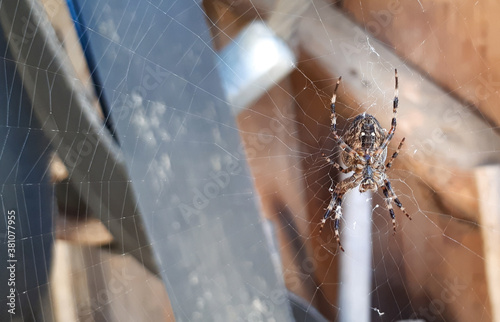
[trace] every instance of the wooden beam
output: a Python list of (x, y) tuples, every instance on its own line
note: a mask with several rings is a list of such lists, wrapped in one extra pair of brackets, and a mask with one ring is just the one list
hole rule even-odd
[(500, 91), (500, 65), (498, 59), (500, 52), (500, 45), (497, 39), (497, 35), (500, 28), (500, 6), (498, 1), (437, 1), (429, 0), (407, 1), (364, 0), (362, 1), (344, 1), (343, 9), (356, 21), (363, 25), (380, 40), (391, 45), (399, 55), (421, 70), (423, 74), (428, 74), (437, 83), (442, 85), (449, 92), (463, 100), (473, 103), (482, 114), (483, 117), (500, 126)]
[(92, 246), (99, 246), (108, 245), (113, 242), (113, 237), (101, 221), (95, 218), (77, 219), (72, 216), (56, 216), (56, 226), (55, 231), (57, 239), (69, 241), (69, 242)]
[[(399, 141), (402, 137), (406, 137), (405, 146), (398, 161), (414, 175), (420, 177), (438, 194), (445, 204), (452, 205), (457, 216), (462, 216), (468, 220), (477, 219), (477, 194), (473, 182), (473, 173), (467, 170), (488, 162), (500, 162), (500, 136), (480, 116), (473, 114), (468, 106), (451, 97), (448, 93), (420, 75), (416, 70), (409, 66), (394, 53), (369, 35), (326, 1), (322, 0), (314, 0), (311, 7), (303, 13), (298, 30), (299, 43), (315, 68), (321, 70), (332, 84), (340, 74), (344, 77), (340, 90), (341, 94), (347, 92), (356, 105), (339, 107), (339, 113), (346, 117), (351, 117), (365, 111), (373, 115), (388, 129), (392, 118), (392, 102), (394, 90), (394, 69), (398, 67), (399, 79), (399, 96), (398, 125), (394, 141)], [(454, 180), (457, 175), (469, 180)], [(328, 108), (327, 103), (323, 108)]]

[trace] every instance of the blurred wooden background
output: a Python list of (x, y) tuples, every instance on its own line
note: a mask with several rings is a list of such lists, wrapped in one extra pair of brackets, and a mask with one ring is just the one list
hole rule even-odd
[[(298, 57), (297, 69), (237, 117), (265, 215), (273, 222), (279, 239), (285, 281), (288, 288), (308, 301), (332, 321), (338, 316), (338, 264), (331, 229), (318, 236), (318, 226), (330, 197), (328, 190), (332, 179), (338, 180), (338, 174), (324, 163), (320, 153), (337, 149), (329, 134), (329, 101), (335, 79), (344, 76), (339, 96), (340, 129), (344, 129), (345, 121), (369, 108), (387, 129), (390, 125), (390, 102), (393, 84), (392, 68), (399, 63), (386, 53), (395, 52), (400, 58), (400, 110), (397, 133), (393, 145), (406, 135), (406, 144), (389, 174), (397, 193), (415, 220), (409, 222), (397, 211), (398, 233), (393, 237), (386, 210), (381, 206), (373, 213), (373, 306), (385, 313), (381, 320), (422, 316), (430, 311), (437, 320), (471, 321), (478, 318), (482, 321), (493, 320), (494, 314), (490, 300), (492, 289), (488, 289), (487, 260), (491, 257), (483, 251), (484, 226), (480, 216), (479, 203), (489, 205), (476, 185), (479, 166), (499, 163), (500, 139), (497, 129), (500, 122), (500, 47), (495, 37), (500, 29), (500, 6), (496, 1), (448, 0), (393, 1), (371, 0), (349, 1), (307, 1), (293, 26), (276, 32), (284, 36)], [(86, 311), (75, 306), (76, 302), (97, 299), (99, 290), (96, 282), (123, 267), (134, 267), (133, 260), (88, 245), (107, 245), (111, 238), (96, 220), (76, 218), (67, 213), (59, 220), (54, 287), (72, 293), (73, 305), (60, 305), (60, 317), (119, 319), (121, 309), (151, 289), (158, 295), (148, 311), (138, 308), (133, 315), (135, 319), (172, 319), (168, 299), (158, 277), (134, 268), (135, 279), (126, 280), (128, 274), (121, 274), (126, 290), (114, 298)], [(217, 49), (223, 48), (242, 28), (255, 19), (267, 20), (276, 30), (295, 13), (286, 12), (286, 1), (240, 0), (204, 0), (204, 6)], [(374, 38), (387, 45), (387, 52), (380, 50), (380, 61), (388, 64), (367, 77), (359, 67), (360, 63), (332, 51), (345, 34), (352, 38), (353, 22), (361, 27), (361, 40)], [(47, 10), (81, 80), (90, 87), (90, 78), (63, 1), (44, 0)], [(61, 164), (54, 159), (54, 182), (64, 182), (64, 171), (57, 171)], [(341, 10), (350, 22), (339, 22), (333, 10)], [(381, 195), (376, 195), (372, 203), (384, 205)], [(453, 300), (443, 300), (443, 292), (453, 293)], [(368, 105), (370, 100), (379, 101), (376, 109)], [(430, 142), (433, 150), (425, 150), (425, 142)], [(421, 73), (404, 69), (405, 64)], [(370, 91), (380, 87), (384, 92)]]
[[(294, 30), (288, 30), (288, 43), (294, 47), (299, 58), (297, 70), (270, 90), (257, 102), (239, 115), (240, 127), (266, 215), (276, 225), (281, 247), (284, 275), (288, 288), (308, 300), (330, 319), (338, 317), (338, 265), (331, 231), (318, 236), (317, 227), (330, 198), (328, 190), (332, 177), (338, 180), (337, 174), (323, 163), (320, 154), (336, 148), (329, 136), (329, 101), (335, 80), (342, 74), (343, 80), (339, 96), (338, 113), (346, 120), (368, 109), (388, 129), (390, 125), (390, 103), (393, 85), (392, 68), (398, 67), (400, 74), (400, 104), (397, 133), (393, 145), (406, 135), (406, 144), (389, 175), (414, 220), (409, 222), (398, 213), (399, 232), (394, 237), (390, 234), (386, 211), (380, 206), (373, 214), (375, 238), (373, 242), (374, 282), (373, 306), (385, 313), (381, 320), (415, 317), (440, 320), (469, 321), (476, 318), (486, 321), (493, 320), (488, 283), (485, 267), (488, 256), (483, 250), (482, 229), (492, 230), (481, 221), (478, 202), (484, 194), (476, 188), (476, 171), (484, 164), (499, 164), (500, 137), (497, 129), (500, 80), (499, 49), (495, 36), (499, 30), (500, 5), (492, 1), (397, 1), (363, 0), (359, 1), (303, 1), (308, 8), (301, 12)], [(274, 27), (290, 18), (285, 1), (252, 1), (208, 0), (203, 3), (213, 27), (214, 43), (219, 49), (236, 36), (240, 29), (254, 19), (265, 19)], [(378, 50), (381, 68), (373, 68), (370, 75), (365, 74), (360, 61), (350, 61), (336, 43), (354, 38), (364, 43), (368, 38), (385, 44), (386, 51)], [(333, 8), (341, 9), (351, 22), (339, 22)], [(451, 287), (447, 283), (455, 283), (453, 300), (442, 300)], [(272, 129), (267, 141), (258, 139), (265, 129)], [(368, 100), (374, 100), (388, 111), (369, 106)], [(374, 204), (384, 205), (379, 195), (374, 197)], [(361, 32), (353, 30), (352, 23), (359, 24)], [(359, 48), (347, 48), (355, 57)], [(377, 93), (370, 88), (381, 88), (385, 94)], [(401, 60), (393, 59), (391, 53), (397, 54)]]

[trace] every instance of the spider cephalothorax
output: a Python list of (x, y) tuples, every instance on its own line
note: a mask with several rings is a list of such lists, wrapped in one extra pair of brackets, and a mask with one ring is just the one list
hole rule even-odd
[(392, 207), (392, 201), (411, 219), (394, 192), (385, 171), (392, 166), (392, 162), (398, 155), (399, 151), (403, 144), (403, 139), (387, 164), (385, 164), (387, 156), (387, 147), (396, 130), (396, 119), (398, 104), (398, 81), (397, 70), (395, 70), (395, 94), (393, 102), (393, 116), (391, 128), (388, 132), (382, 128), (379, 122), (371, 115), (364, 113), (357, 116), (350, 125), (343, 138), (338, 135), (336, 128), (336, 115), (335, 110), (336, 94), (341, 78), (337, 81), (331, 103), (331, 130), (335, 140), (341, 149), (341, 159), (346, 168), (326, 157), (327, 161), (343, 173), (353, 172), (352, 176), (338, 183), (333, 190), (332, 198), (321, 223), (320, 232), (328, 218), (332, 215), (332, 211), (335, 211), (334, 221), (335, 235), (340, 248), (343, 249), (340, 243), (339, 232), (339, 222), (341, 215), (342, 196), (348, 191), (358, 186), (360, 192), (381, 188), (385, 197), (387, 207), (392, 219), (394, 232), (396, 228), (396, 224), (394, 211)]

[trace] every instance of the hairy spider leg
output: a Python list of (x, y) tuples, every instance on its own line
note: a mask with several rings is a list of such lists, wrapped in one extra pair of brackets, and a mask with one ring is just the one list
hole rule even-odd
[(335, 210), (334, 225), (334, 227), (335, 237), (339, 247), (343, 252), (345, 251), (341, 244), (340, 240), (339, 231), (339, 226), (341, 215), (342, 215), (341, 210), (342, 199), (343, 195), (341, 194), (340, 193), (337, 197), (337, 206)]
[(412, 220), (411, 216), (408, 214), (405, 208), (400, 201), (395, 193), (389, 180), (387, 179), (384, 180), (385, 185), (389, 191), (391, 198), (394, 202), (408, 218), (408, 219)]
[(352, 167), (344, 168), (339, 164), (331, 159), (331, 158), (327, 156), (323, 153), (322, 155), (328, 163), (332, 165), (332, 166), (338, 170), (343, 173), (348, 173), (352, 171), (353, 171)]
[(393, 160), (396, 159), (399, 154), (400, 150), (402, 147), (405, 140), (404, 136), (400, 143), (397, 149), (393, 154), (391, 158), (388, 163), (387, 162), (386, 168), (391, 168)]
[(325, 213), (324, 217), (321, 222), (319, 233), (321, 234), (323, 228), (328, 218), (330, 218), (332, 211), (335, 211), (334, 223), (334, 227), (335, 237), (340, 249), (343, 251), (345, 251), (341, 244), (340, 239), (339, 231), (340, 219), (342, 215), (341, 209), (342, 201), (343, 194), (334, 193)]
[(396, 119), (397, 117), (397, 110), (399, 101), (398, 94), (398, 76), (397, 69), (395, 69), (395, 91), (393, 103), (393, 116), (390, 129), (387, 136), (376, 152), (375, 155), (377, 156), (381, 154), (385, 149), (390, 142), (391, 141), (396, 129), (397, 123)]
[(332, 198), (321, 222), (320, 227), (319, 233), (321, 234), (322, 231), (327, 219), (330, 217), (332, 211), (336, 204), (338, 195), (337, 193), (333, 193), (332, 196)]
[(339, 229), (339, 222), (342, 215), (341, 207), (343, 195), (348, 191), (359, 185), (363, 177), (356, 177), (354, 173), (353, 175), (339, 182), (335, 187), (334, 193), (332, 194), (332, 198), (326, 211), (324, 217), (321, 222), (319, 234), (321, 232), (328, 218), (331, 218), (332, 211), (335, 211), (334, 221), (335, 233), (335, 237), (339, 246), (342, 251), (344, 250), (340, 242)]
[(396, 230), (396, 225), (395, 214), (392, 206), (392, 202), (394, 202), (408, 218), (408, 219), (412, 219), (411, 217), (407, 212), (405, 208), (402, 204), (393, 190), (390, 181), (387, 179), (384, 180), (385, 186), (381, 187), (384, 195), (385, 197), (386, 204), (392, 219), (394, 233)]
[(396, 225), (395, 214), (392, 205), (392, 199), (389, 195), (388, 190), (386, 187), (387, 186), (382, 186), (383, 193), (385, 197), (386, 205), (389, 211), (390, 215), (392, 219), (393, 229), (395, 233), (396, 231)]
[(340, 76), (337, 81), (331, 101), (331, 131), (337, 143), (342, 150), (347, 153), (352, 157), (357, 157), (363, 165), (365, 161), (358, 153), (345, 143), (343, 139), (339, 136), (337, 132), (336, 125), (337, 119), (335, 110), (336, 98), (336, 94), (341, 80)]

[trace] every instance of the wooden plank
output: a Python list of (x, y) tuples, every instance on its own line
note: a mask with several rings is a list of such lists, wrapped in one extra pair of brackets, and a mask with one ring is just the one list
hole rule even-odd
[[(42, 129), (63, 161), (68, 171), (69, 181), (93, 211), (94, 215), (102, 221), (113, 235), (118, 249), (124, 252), (131, 252), (151, 270), (157, 273), (157, 267), (147, 235), (138, 208), (134, 193), (127, 183), (130, 179), (120, 149), (109, 132), (103, 129), (103, 125), (80, 83), (76, 79), (63, 47), (57, 38), (40, 3), (33, 1), (24, 1), (2, 3), (0, 7), (0, 21), (6, 35), (24, 35), (27, 26), (40, 26), (33, 29), (29, 42), (9, 43), (11, 53), (16, 59), (17, 70), (23, 81), (23, 85), (31, 100), (33, 112), (43, 125)], [(31, 48), (45, 48), (40, 53), (34, 54)], [(17, 17), (27, 17), (27, 19), (14, 19)]]
[(452, 94), (475, 105), (484, 116), (496, 124), (500, 125), (500, 109), (497, 108), (500, 103), (500, 66), (497, 61), (500, 54), (500, 46), (497, 35), (500, 28), (500, 3), (496, 1), (474, 1), (470, 0), (448, 1), (434, 1), (430, 0), (410, 1), (362, 0), (364, 1), (343, 1), (344, 9), (352, 14), (353, 19), (362, 25), (377, 38), (393, 47), (399, 55), (428, 75)]
[[(406, 135), (406, 168), (418, 175), (433, 189), (438, 193), (443, 203), (455, 216), (470, 220), (477, 218), (477, 193), (475, 189), (473, 173), (469, 170), (477, 165), (500, 160), (500, 156), (496, 152), (500, 147), (500, 137), (481, 115), (477, 115), (473, 106), (460, 102), (443, 89), (424, 78), (414, 69), (410, 67), (394, 53), (334, 8), (330, 2), (321, 0), (313, 2), (304, 1), (304, 7), (310, 5), (307, 11), (302, 11), (297, 24), (298, 33), (289, 39), (290, 44), (298, 43), (305, 53), (313, 69), (321, 70), (324, 77), (330, 77), (332, 84), (339, 75), (344, 76), (342, 91), (349, 93), (353, 107), (366, 100), (360, 109), (346, 109), (338, 108), (340, 114), (350, 118), (364, 109), (375, 115), (387, 129), (390, 125), (391, 115), (390, 105), (393, 88), (393, 67), (399, 67), (400, 81), (400, 96), (399, 123), (395, 141)], [(237, 13), (248, 15), (251, 11), (255, 17), (280, 17), (273, 9), (277, 1), (270, 3), (242, 1), (225, 5), (233, 14)], [(387, 10), (394, 15), (402, 10), (397, 4), (384, 2)], [(383, 4), (373, 5), (374, 1), (362, 12), (369, 13)], [(356, 16), (358, 20), (373, 24), (373, 17), (369, 19)], [(481, 92), (482, 87), (477, 85), (474, 92)], [(469, 96), (463, 97), (472, 103), (476, 102)], [(346, 3), (346, 9), (351, 10), (354, 6)], [(386, 109), (372, 108), (371, 103)], [(489, 99), (495, 96), (490, 92)]]
[[(395, 54), (367, 34), (341, 13), (324, 1), (314, 1), (310, 12), (305, 12), (298, 29), (300, 42), (304, 55), (299, 64), (300, 72), (310, 79), (302, 89), (310, 88), (323, 102), (303, 102), (302, 107), (309, 118), (317, 119), (313, 112), (319, 108), (323, 114), (321, 124), (327, 124), (329, 96), (338, 75), (344, 76), (340, 90), (338, 110), (344, 120), (366, 111), (376, 116), (385, 128), (390, 128), (394, 90), (394, 68), (398, 68), (400, 96), (398, 124), (394, 145), (405, 135), (406, 144), (398, 158), (396, 166), (405, 168), (398, 173), (404, 175), (400, 189), (404, 192), (403, 202), (413, 203), (410, 208), (414, 214), (410, 229), (388, 241), (388, 245), (379, 245), (383, 256), (394, 247), (401, 247), (391, 255), (402, 260), (400, 267), (386, 268), (394, 263), (373, 255), (375, 259), (383, 260), (385, 269), (380, 277), (389, 278), (384, 273), (405, 270), (410, 274), (402, 274), (400, 284), (395, 281), (389, 285), (387, 296), (402, 291), (396, 298), (408, 296), (412, 304), (407, 315), (420, 316), (430, 306), (433, 299), (439, 299), (444, 287), (440, 280), (455, 281), (461, 289), (474, 289), (474, 293), (460, 291), (453, 302), (446, 302), (446, 315), (465, 322), (478, 315), (490, 314), (488, 305), (478, 306), (471, 304), (473, 300), (487, 303), (487, 293), (483, 291), (486, 284), (483, 276), (484, 262), (475, 260), (482, 252), (479, 233), (473, 224), (478, 220), (476, 188), (474, 182), (473, 168), (486, 162), (498, 162), (499, 137), (481, 116), (475, 115), (468, 106), (459, 102), (442, 89), (422, 77)], [(378, 304), (385, 313), (392, 307), (383, 301)], [(401, 302), (399, 307), (407, 307), (408, 303)], [(429, 281), (429, 274), (436, 277)], [(377, 223), (378, 215), (372, 219)], [(459, 264), (465, 260), (467, 265)]]
[[(327, 167), (321, 169), (319, 148), (331, 147), (326, 139), (328, 133), (329, 101), (334, 82), (340, 74), (343, 80), (339, 93), (338, 111), (342, 121), (365, 111), (375, 115), (386, 129), (390, 127), (394, 82), (393, 69), (397, 66), (400, 77), (400, 104), (397, 133), (393, 145), (406, 135), (406, 143), (390, 175), (399, 179), (403, 198), (414, 204), (407, 205), (415, 216), (403, 233), (398, 232), (394, 238), (379, 239), (374, 247), (374, 258), (383, 261), (385, 274), (407, 269), (408, 275), (401, 273), (398, 282), (383, 273), (380, 278), (390, 278), (388, 285), (377, 287), (377, 295), (387, 289), (385, 295), (398, 297), (398, 303), (385, 304), (381, 308), (389, 317), (391, 308), (406, 307), (408, 315), (415, 315), (428, 308), (432, 299), (439, 299), (444, 289), (441, 280), (458, 282), (459, 292), (453, 303), (446, 302), (447, 313), (463, 322), (488, 313), (489, 305), (477, 306), (473, 302), (487, 303), (484, 275), (484, 262), (476, 259), (482, 256), (480, 233), (473, 224), (478, 221), (478, 197), (473, 169), (481, 164), (499, 161), (499, 137), (481, 115), (476, 115), (473, 107), (461, 103), (410, 67), (393, 52), (379, 43), (326, 1), (305, 1), (312, 5), (309, 10), (301, 14), (297, 24), (298, 33), (290, 39), (290, 43), (298, 43), (302, 55), (292, 79), (293, 89), (287, 91), (295, 102), (296, 124), (290, 128), (290, 133), (298, 136), (298, 142), (292, 144), (293, 140), (283, 141), (290, 148), (289, 157), (295, 151), (300, 151), (303, 162), (280, 160), (282, 166), (270, 167), (272, 161), (277, 161), (271, 142), (250, 162), (258, 185), (264, 204), (272, 205), (282, 201), (288, 206), (294, 220), (310, 228), (297, 230), (299, 237), (308, 236), (307, 240), (296, 240), (304, 243), (301, 256), (312, 258), (317, 266), (311, 276), (320, 291), (312, 298), (304, 288), (302, 295), (331, 319), (338, 318), (338, 311), (332, 304), (338, 305), (338, 270), (334, 245), (329, 244), (327, 230), (321, 237), (314, 233), (315, 224), (319, 221), (328, 196), (327, 188), (331, 181)], [(269, 17), (273, 6), (257, 2), (242, 1), (231, 4), (231, 10), (238, 12), (256, 11), (262, 17)], [(283, 184), (286, 180), (285, 168), (296, 171), (299, 166), (306, 182), (295, 179), (296, 188)], [(245, 119), (245, 134), (249, 137), (255, 136), (262, 127), (250, 114)], [(283, 261), (291, 267), (294, 258), (299, 258), (285, 238), (281, 238), (282, 252), (287, 252)], [(374, 210), (373, 223), (378, 229), (378, 223), (386, 223), (386, 212)], [(271, 99), (267, 106), (260, 106), (260, 111), (269, 111), (283, 103)], [(266, 122), (289, 123), (290, 117), (284, 117), (269, 116)], [(282, 234), (295, 223), (286, 222), (276, 230)], [(284, 214), (270, 206), (265, 212), (276, 217)], [(306, 206), (287, 200), (305, 198)], [(297, 281), (305, 280), (300, 271), (294, 277)], [(326, 249), (332, 251), (331, 256), (322, 256)], [(383, 204), (376, 194), (373, 202)], [(404, 218), (399, 218), (398, 224), (404, 226)], [(391, 313), (398, 315), (406, 313), (399, 310)], [(290, 272), (284, 264), (285, 275)], [(466, 288), (475, 292), (462, 292)]]
[(120, 321), (124, 320), (137, 321), (175, 321), (168, 296), (166, 292), (161, 279), (146, 269), (129, 255), (120, 255), (109, 253), (106, 249), (76, 245), (58, 239), (55, 244), (50, 281), (51, 297), (56, 321), (98, 321), (102, 320), (111, 321)]
[(71, 255), (72, 246), (65, 242), (56, 240), (54, 244), (51, 275), (50, 280), (51, 294), (51, 298), (53, 305), (54, 316), (56, 321), (76, 321), (78, 316), (77, 311), (77, 297), (81, 300), (88, 297), (87, 287), (75, 287), (78, 281), (84, 281), (79, 286), (85, 286), (87, 281), (83, 278), (75, 279), (72, 270), (75, 264), (81, 262), (81, 258)]
[[(354, 99), (352, 104), (345, 108), (339, 107), (339, 113), (349, 118), (363, 111), (371, 112), (387, 130), (390, 126), (392, 110), (391, 105), (394, 88), (394, 68), (398, 68), (400, 106), (398, 112), (398, 127), (394, 141), (399, 141), (402, 137), (406, 137), (406, 144), (399, 161), (415, 175), (421, 177), (445, 202), (457, 210), (455, 215), (470, 219), (476, 218), (476, 192), (474, 186), (470, 184), (473, 176), (469, 169), (486, 162), (500, 161), (500, 136), (487, 124), (483, 118), (471, 112), (470, 108), (452, 97), (445, 91), (421, 76), (394, 53), (376, 40), (325, 1), (317, 0), (301, 20), (299, 28), (299, 38), (303, 49), (311, 60), (324, 75), (329, 75), (332, 83), (340, 75), (344, 76), (340, 91), (349, 93)], [(469, 180), (455, 180), (456, 175)], [(353, 108), (363, 102), (359, 108)]]
[(113, 237), (101, 221), (95, 218), (89, 218), (82, 220), (78, 220), (72, 216), (56, 216), (56, 226), (55, 230), (56, 238), (84, 245), (95, 246), (108, 245), (113, 241)]

